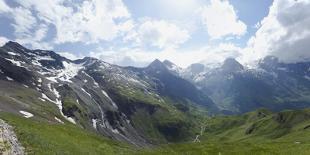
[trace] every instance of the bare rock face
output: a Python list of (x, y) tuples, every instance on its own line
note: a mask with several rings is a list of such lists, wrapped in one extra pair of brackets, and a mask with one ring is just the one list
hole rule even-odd
[(2, 120), (0, 118), (0, 154), (7, 155), (24, 155), (24, 149), (18, 141), (17, 137), (14, 132), (12, 127), (6, 123)]

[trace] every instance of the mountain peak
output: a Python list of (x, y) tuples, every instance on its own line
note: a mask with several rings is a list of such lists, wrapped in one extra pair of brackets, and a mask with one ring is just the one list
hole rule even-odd
[(177, 75), (181, 74), (179, 73), (182, 72), (182, 68), (178, 66), (172, 62), (168, 60), (164, 60), (163, 63), (170, 72), (176, 75)]
[(156, 59), (151, 63), (149, 64), (147, 68), (151, 69), (160, 70), (164, 70), (162, 69), (166, 70), (167, 68), (165, 64), (159, 60), (157, 59)]
[(164, 64), (158, 59), (156, 59), (148, 65), (150, 66), (148, 67), (153, 66), (164, 66)]
[(98, 59), (91, 57), (85, 57), (81, 60), (88, 61), (98, 61)]
[(164, 64), (170, 67), (174, 66), (175, 64), (168, 60), (164, 60), (163, 63)]
[(20, 49), (26, 49), (26, 48), (19, 44), (19, 43), (11, 41), (9, 41), (2, 47), (6, 47)]
[(227, 58), (224, 62), (222, 66), (222, 68), (224, 71), (233, 72), (243, 70), (244, 68), (238, 61), (233, 58)]

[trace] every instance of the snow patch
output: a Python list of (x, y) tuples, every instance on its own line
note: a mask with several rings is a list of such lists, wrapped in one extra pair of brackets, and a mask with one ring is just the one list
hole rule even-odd
[(19, 111), (20, 113), (24, 115), (25, 118), (30, 118), (34, 116), (33, 114), (25, 111)]
[(53, 103), (55, 102), (48, 97), (47, 96), (46, 94), (42, 93), (42, 98), (51, 102)]
[(34, 60), (32, 62), (33, 65), (40, 66), (42, 67), (41, 63), (38, 62), (40, 61)]
[(44, 102), (46, 102), (46, 100), (42, 98), (39, 97), (38, 99)]
[(103, 89), (102, 92), (107, 98), (108, 98), (111, 103), (112, 103), (113, 107), (118, 108), (116, 104), (115, 103)]
[[(84, 64), (76, 64), (64, 61), (62, 63), (64, 67), (64, 69), (58, 70), (53, 70), (49, 69), (48, 68), (49, 72), (40, 72), (41, 74), (46, 76), (48, 77), (45, 78), (55, 83), (57, 83), (57, 80), (61, 80), (60, 81), (72, 83), (71, 79), (77, 75), (80, 70), (84, 68), (83, 65)], [(48, 74), (53, 74), (48, 76), (47, 76), (47, 73)]]
[(87, 92), (84, 88), (81, 88), (81, 90), (87, 94), (87, 95), (91, 97), (91, 94)]
[(52, 92), (51, 84), (52, 83), (48, 83), (47, 85), (50, 91), (51, 90)]
[(6, 75), (6, 79), (10, 81), (15, 81), (13, 79), (7, 76)]
[(11, 52), (6, 52), (9, 54), (15, 56), (21, 56), (19, 54)]
[(30, 87), (24, 84), (22, 85), (26, 88), (28, 88)]
[(120, 134), (118, 130), (116, 129), (112, 129), (111, 131), (116, 134)]
[(12, 59), (4, 58), (9, 61), (13, 64), (19, 67), (24, 67), (20, 64), (22, 63), (18, 61), (16, 61)]
[(58, 91), (54, 88), (53, 87), (52, 91), (56, 97), (56, 101), (51, 101), (56, 104), (56, 105), (59, 109), (62, 116), (68, 120), (70, 122), (74, 124), (76, 124), (75, 120), (72, 118), (64, 115), (63, 111), (62, 113), (63, 106), (62, 108), (62, 103), (60, 99), (60, 95)]
[(50, 56), (38, 56), (37, 55), (36, 60), (46, 60), (55, 61), (55, 59), (54, 59)]
[(128, 119), (126, 119), (126, 121), (129, 125), (130, 124), (130, 120)]
[(96, 119), (92, 119), (92, 124), (95, 129), (97, 129), (97, 120)]
[(65, 61), (61, 62), (63, 63), (64, 69), (58, 74), (58, 78), (62, 81), (73, 82), (69, 79), (71, 79), (77, 75), (80, 70), (84, 68), (83, 65), (84, 64), (77, 64), (69, 63)]
[(56, 117), (53, 118), (60, 123), (64, 124), (64, 122), (60, 119)]

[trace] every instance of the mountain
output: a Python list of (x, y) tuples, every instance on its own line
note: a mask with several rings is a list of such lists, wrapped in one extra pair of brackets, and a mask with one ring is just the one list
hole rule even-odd
[(123, 67), (107, 63), (97, 59), (88, 57), (73, 61), (59, 55), (53, 51), (37, 50), (30, 50), (22, 46), (15, 42), (9, 42), (0, 48), (0, 110), (5, 112), (49, 122), (61, 124), (71, 123), (88, 131), (97, 133), (119, 141), (127, 142), (139, 146), (145, 146), (159, 143), (177, 141), (183, 141), (192, 137), (197, 126), (196, 119), (203, 118), (207, 111), (211, 113), (217, 112), (217, 108), (210, 98), (203, 92), (197, 89), (193, 84), (170, 72), (166, 65), (168, 61), (162, 62), (156, 60), (147, 67), (143, 68)]
[[(309, 107), (310, 85), (310, 63), (306, 62), (286, 64), (274, 57), (267, 57), (259, 62), (256, 68), (251, 69), (243, 66), (234, 59), (228, 59), (221, 64), (210, 67), (202, 64), (195, 64), (183, 69), (167, 60), (163, 61), (155, 60), (148, 66), (143, 68), (129, 67), (122, 67), (89, 57), (77, 60), (70, 60), (52, 51), (28, 49), (15, 42), (8, 42), (0, 50), (0, 152), (10, 147), (7, 141), (17, 143), (16, 137), (20, 143), (19, 148), (25, 148), (25, 153), (32, 154), (180, 154), (236, 154), (240, 152), (244, 154), (279, 153), (283, 155), (283, 151), (299, 154), (308, 154), (309, 138), (309, 110), (304, 108)], [(284, 109), (304, 109), (278, 112)], [(223, 114), (239, 114), (243, 115), (221, 116)], [(13, 136), (2, 136), (8, 133)]]
[(163, 63), (168, 70), (172, 73), (178, 76), (180, 75), (180, 74), (183, 70), (183, 69), (175, 64), (168, 60), (164, 60)]
[(220, 67), (218, 67), (211, 69), (202, 69), (203, 67), (197, 72), (197, 69), (192, 69), (192, 66), (186, 69), (190, 74), (184, 74), (181, 76), (190, 81), (207, 94), (214, 102), (221, 111), (226, 114), (244, 113), (247, 112), (252, 111), (258, 108), (267, 108), (271, 110), (280, 111), (286, 109), (298, 109), (305, 108), (310, 106), (310, 97), (309, 99), (310, 91), (310, 62), (290, 63), (281, 63), (277, 58), (269, 56), (259, 62), (256, 68), (249, 68), (242, 66), (237, 60), (230, 58), (225, 60)]
[(240, 71), (242, 71), (244, 68), (239, 62), (232, 58), (228, 58), (223, 62), (223, 66), (222, 64), (221, 68), (223, 72), (232, 73)]

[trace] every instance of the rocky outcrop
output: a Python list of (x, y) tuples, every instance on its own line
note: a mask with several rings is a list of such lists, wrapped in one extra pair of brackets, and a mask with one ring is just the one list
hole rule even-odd
[(17, 137), (14, 132), (12, 127), (6, 123), (2, 120), (0, 118), (0, 154), (7, 155), (24, 155), (24, 149), (18, 141)]

